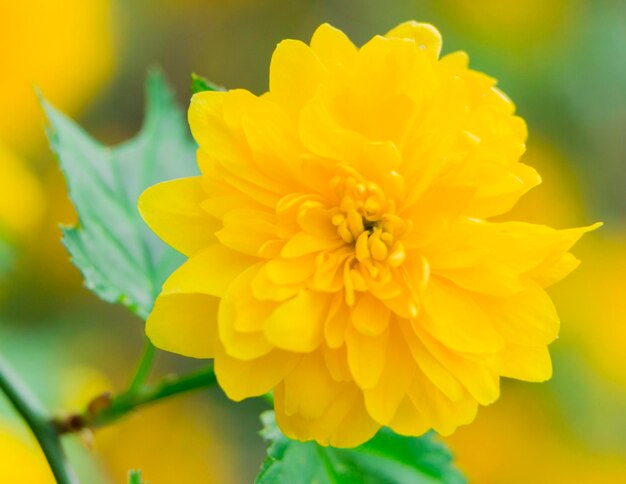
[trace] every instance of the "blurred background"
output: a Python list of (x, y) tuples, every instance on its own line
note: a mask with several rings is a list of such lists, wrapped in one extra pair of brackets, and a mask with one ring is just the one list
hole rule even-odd
[[(525, 161), (540, 171), (545, 182), (525, 197), (509, 217), (565, 228), (603, 220), (606, 226), (585, 238), (574, 251), (584, 262), (571, 277), (551, 289), (562, 319), (561, 338), (552, 345), (555, 377), (545, 385), (504, 381), (502, 398), (490, 407), (481, 409), (476, 422), (446, 439), (471, 483), (626, 482), (626, 61), (626, 3), (622, 0), (394, 0), (380, 1), (308, 0), (71, 0), (15, 2), (1, 0), (0, 54), (4, 62), (0, 79), (0, 350), (52, 410), (79, 408), (104, 389), (121, 390), (130, 377), (143, 346), (143, 326), (124, 309), (102, 303), (81, 286), (81, 278), (62, 247), (58, 225), (75, 220), (62, 177), (46, 144), (43, 119), (32, 87), (34, 83), (52, 103), (75, 118), (100, 140), (113, 145), (133, 135), (140, 126), (143, 108), (143, 81), (149, 66), (160, 65), (176, 89), (181, 105), (189, 103), (189, 73), (196, 72), (227, 88), (244, 87), (258, 94), (267, 89), (268, 64), (274, 47), (283, 38), (309, 39), (317, 24), (327, 21), (344, 30), (358, 45), (409, 18), (434, 23), (443, 34), (445, 53), (460, 49), (469, 52), (472, 66), (499, 79), (500, 87), (517, 103), (519, 113), (529, 122), (530, 136)], [(229, 404), (217, 390), (171, 401), (140, 412), (103, 431), (70, 439), (71, 454), (84, 483), (124, 482), (128, 469), (140, 468), (152, 484), (182, 482), (250, 483), (265, 455), (257, 417), (263, 403)], [(40, 455), (17, 418), (0, 397), (0, 474), (5, 482), (19, 482), (1, 474), (17, 466), (32, 472), (33, 483), (51, 479)], [(155, 375), (184, 370), (192, 362), (160, 354)]]

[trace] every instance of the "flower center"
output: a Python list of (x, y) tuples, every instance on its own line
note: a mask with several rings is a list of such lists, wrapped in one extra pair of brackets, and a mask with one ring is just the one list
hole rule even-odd
[(337, 211), (332, 218), (332, 223), (337, 229), (337, 234), (348, 244), (354, 244), (356, 258), (359, 262), (372, 261), (385, 262), (392, 267), (398, 267), (404, 262), (406, 255), (405, 249), (400, 239), (410, 228), (410, 222), (402, 220), (396, 213), (396, 206), (394, 200), (387, 198), (381, 189), (376, 183), (359, 181), (351, 176), (344, 181), (341, 193), (341, 202)]

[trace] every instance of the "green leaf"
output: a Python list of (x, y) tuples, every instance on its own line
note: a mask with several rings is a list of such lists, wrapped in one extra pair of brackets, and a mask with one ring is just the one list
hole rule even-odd
[(290, 440), (282, 434), (276, 424), (273, 412), (269, 411), (261, 415), (264, 426), (262, 436), (269, 442), (268, 455), (256, 479), (256, 484), (277, 484), (287, 482), (291, 484), (302, 484), (314, 482), (318, 484), (345, 483), (369, 483), (373, 484), (386, 483), (448, 483), (453, 484), (466, 482), (461, 474), (453, 467), (451, 454), (442, 443), (438, 442), (433, 434), (428, 434), (418, 438), (400, 436), (385, 428), (381, 429), (376, 436), (366, 443), (354, 449), (341, 449), (320, 446), (313, 442), (302, 443)]
[(143, 127), (136, 137), (114, 148), (104, 146), (85, 133), (82, 129), (43, 99), (42, 104), (49, 121), (49, 137), (52, 149), (57, 156), (67, 181), (70, 196), (78, 213), (79, 222), (76, 226), (63, 228), (63, 241), (76, 265), (83, 274), (86, 286), (107, 302), (121, 302), (142, 318), (147, 317), (165, 279), (183, 260), (182, 256), (158, 239), (141, 219), (136, 207), (138, 198), (144, 189), (160, 181), (198, 174), (195, 158), (196, 146), (189, 135), (182, 112), (176, 104), (172, 92), (159, 72), (152, 72), (147, 78), (147, 107)]
[(145, 483), (142, 479), (142, 474), (141, 470), (130, 470), (128, 474), (128, 484), (144, 484), (148, 484), (147, 482)]
[(205, 91), (223, 91), (226, 89), (222, 87), (213, 83), (204, 77), (194, 73), (192, 73), (191, 78), (191, 93), (194, 94)]

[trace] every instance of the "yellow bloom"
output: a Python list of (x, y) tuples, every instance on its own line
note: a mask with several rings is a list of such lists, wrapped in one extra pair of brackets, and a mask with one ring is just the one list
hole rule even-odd
[(53, 484), (55, 480), (50, 470), (43, 454), (33, 439), (29, 441), (23, 438), (12, 429), (0, 421), (0, 482), (5, 483), (38, 484)]
[(500, 375), (538, 382), (550, 378), (551, 366), (547, 346), (558, 334), (558, 317), (544, 288), (568, 274), (578, 262), (567, 250), (591, 227), (559, 231), (543, 226), (518, 222), (494, 223), (485, 219), (508, 211), (519, 197), (541, 181), (535, 170), (517, 161), (523, 153), (527, 129), (493, 79), (467, 68), (467, 55), (459, 52), (440, 58), (441, 37), (431, 25), (408, 22), (358, 48), (341, 32), (326, 24), (317, 29), (309, 45), (291, 39), (279, 43), (270, 66), (270, 92), (258, 97), (244, 90), (198, 93), (192, 99), (188, 120), (197, 143), (201, 176), (162, 183), (148, 189), (138, 202), (144, 218), (157, 234), (190, 259), (167, 280), (147, 323), (147, 334), (158, 347), (192, 357), (214, 358), (219, 383), (230, 398), (240, 400), (274, 390), (277, 421), (287, 436), (302, 440), (314, 439), (322, 445), (355, 446), (369, 439), (382, 424), (406, 435), (419, 435), (432, 428), (445, 435), (474, 418), (478, 403), (486, 405), (498, 398)]

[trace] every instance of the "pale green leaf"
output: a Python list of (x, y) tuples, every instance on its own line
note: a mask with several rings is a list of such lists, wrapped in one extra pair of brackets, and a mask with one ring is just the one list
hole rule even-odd
[(160, 181), (198, 174), (195, 156), (196, 146), (189, 135), (184, 118), (161, 74), (153, 71), (147, 79), (147, 106), (143, 127), (136, 137), (116, 147), (110, 148), (93, 139), (71, 120), (42, 99), (43, 106), (49, 120), (49, 136), (52, 149), (56, 154), (66, 178), (70, 195), (79, 216), (79, 222), (76, 226), (63, 228), (63, 241), (76, 265), (83, 274), (86, 286), (107, 302), (121, 302), (143, 318), (147, 317), (164, 280), (183, 260), (182, 256), (158, 239), (143, 222), (137, 210), (137, 199), (144, 189)]

